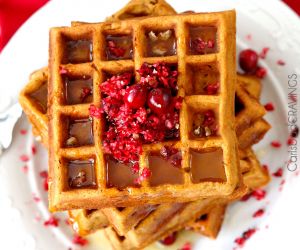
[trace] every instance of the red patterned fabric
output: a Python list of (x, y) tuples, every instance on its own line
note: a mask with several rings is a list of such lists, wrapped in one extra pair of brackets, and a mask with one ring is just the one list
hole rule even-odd
[[(25, 21), (37, 10), (45, 4), (49, 0), (0, 0), (0, 52), (9, 40), (15, 32), (22, 24)], [(290, 6), (296, 12), (300, 15), (300, 0), (284, 0), (284, 2)]]

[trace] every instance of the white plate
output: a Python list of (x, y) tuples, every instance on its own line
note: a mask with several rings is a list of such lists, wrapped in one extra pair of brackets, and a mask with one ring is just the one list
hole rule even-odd
[[(237, 17), (238, 37), (237, 43), (239, 49), (250, 47), (259, 51), (264, 47), (270, 47), (271, 49), (266, 59), (261, 61), (261, 65), (267, 68), (268, 76), (263, 82), (262, 104), (270, 101), (275, 104), (276, 111), (267, 114), (266, 118), (274, 126), (263, 141), (255, 147), (260, 157), (262, 163), (267, 164), (273, 173), (279, 167), (284, 167), (284, 176), (280, 178), (274, 178), (267, 189), (267, 197), (261, 201), (252, 200), (243, 203), (239, 202), (231, 206), (225, 218), (225, 222), (217, 241), (209, 240), (195, 234), (187, 233), (180, 236), (177, 244), (169, 249), (178, 249), (185, 242), (191, 240), (194, 245), (195, 249), (231, 249), (235, 247), (234, 239), (242, 234), (246, 229), (254, 227), (260, 230), (248, 241), (243, 249), (300, 249), (299, 229), (300, 213), (300, 204), (299, 200), (300, 180), (295, 173), (289, 172), (285, 166), (289, 158), (289, 154), (286, 142), (288, 135), (287, 121), (288, 107), (288, 75), (295, 73), (298, 77), (298, 94), (300, 86), (300, 23), (298, 17), (280, 1), (261, 1), (257, 0), (239, 1), (197, 1), (192, 0), (180, 1), (170, 1), (177, 11), (191, 10), (200, 11), (212, 11), (236, 8), (238, 13)], [(42, 223), (51, 216), (47, 210), (46, 195), (42, 187), (42, 180), (39, 176), (39, 172), (47, 168), (47, 155), (44, 149), (35, 142), (31, 134), (28, 122), (22, 118), (15, 129), (14, 138), (12, 146), (0, 159), (0, 198), (1, 206), (0, 221), (1, 249), (58, 249), (79, 248), (71, 244), (72, 232), (62, 218), (58, 228), (46, 227)], [(48, 31), (51, 26), (69, 25), (71, 20), (94, 21), (100, 21), (120, 8), (128, 1), (124, 0), (114, 0), (114, 4), (96, 0), (85, 1), (81, 0), (55, 0), (50, 2), (29, 19), (15, 35), (0, 55), (0, 110), (16, 100), (19, 91), (27, 81), (30, 72), (47, 64), (48, 52)], [(108, 244), (100, 237), (92, 237), (90, 245), (84, 249), (108, 249)], [(23, 154), (30, 155), (30, 160), (26, 164), (29, 170), (27, 174), (22, 173), (22, 168), (25, 164), (18, 158)], [(252, 218), (252, 214), (259, 208), (265, 208), (266, 214), (258, 219)], [(273, 139), (281, 141), (283, 146), (279, 149), (270, 148), (270, 143)], [(280, 66), (276, 63), (278, 59), (282, 59), (286, 62), (286, 66)], [(37, 153), (33, 156), (31, 150), (33, 143), (37, 148)], [(41, 202), (33, 202), (33, 195), (41, 198)], [(21, 128), (30, 131), (25, 135), (20, 134)], [(285, 180), (282, 191), (279, 191), (281, 180)], [(252, 36), (251, 40), (246, 39), (248, 34)], [(162, 247), (154, 243), (154, 247)]]

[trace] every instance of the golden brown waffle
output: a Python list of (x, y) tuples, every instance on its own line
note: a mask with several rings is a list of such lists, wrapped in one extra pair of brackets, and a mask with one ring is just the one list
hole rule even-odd
[(107, 21), (111, 21), (122, 20), (139, 17), (150, 16), (158, 16), (173, 15), (177, 14), (175, 10), (165, 1), (163, 0), (131, 0), (127, 5), (117, 12), (110, 17), (105, 20)]
[[(124, 236), (119, 236), (115, 230), (111, 227), (109, 227), (104, 230), (114, 249), (118, 250), (119, 249), (129, 250), (142, 249), (153, 242), (166, 236), (173, 232), (181, 229), (188, 223), (194, 220), (202, 214), (208, 212), (213, 207), (221, 203), (229, 202), (227, 201), (238, 199), (246, 193), (247, 189), (244, 186), (237, 189), (233, 194), (226, 198), (209, 198), (187, 203), (181, 204), (182, 207), (176, 211), (176, 208), (173, 207), (178, 205), (176, 204), (168, 205), (166, 204), (162, 205), (148, 216), (144, 219)], [(160, 209), (166, 206), (169, 207), (167, 214), (162, 215)], [(173, 210), (169, 210), (171, 206)]]
[(269, 123), (265, 120), (264, 119), (260, 119), (255, 122), (248, 128), (244, 131), (238, 136), (239, 146), (240, 149), (244, 149), (248, 148), (254, 144), (255, 144), (262, 140), (263, 138), (267, 132), (271, 127)]
[[(240, 166), (243, 166), (243, 171), (242, 169), (244, 184), (250, 188), (250, 190), (254, 190), (258, 188), (261, 188), (266, 185), (270, 182), (270, 176), (268, 172), (261, 166), (255, 154), (252, 149), (246, 149), (243, 153), (243, 157), (240, 161)], [(204, 235), (212, 238), (216, 238), (218, 234), (221, 227), (223, 221), (226, 208), (226, 205), (219, 205), (210, 210), (207, 214), (204, 214), (197, 219), (195, 221), (188, 225), (188, 228), (200, 233)]]
[(84, 236), (106, 227), (110, 225), (108, 221), (106, 216), (103, 214), (101, 210), (86, 210), (80, 209), (78, 210), (74, 210), (68, 211), (69, 215), (69, 221), (73, 228), (79, 235)]
[[(235, 138), (232, 121), (232, 107), (235, 76), (232, 72), (235, 67), (234, 57), (235, 17), (234, 10), (221, 13), (168, 16), (164, 17), (162, 22), (161, 18), (148, 18), (137, 21), (125, 21), (114, 23), (92, 24), (69, 28), (53, 28), (50, 33), (50, 66), (49, 104), (50, 108), (49, 149), (50, 181), (49, 188), (50, 207), (51, 211), (81, 208), (97, 208), (109, 206), (127, 206), (145, 203), (150, 203), (193, 200), (203, 196), (230, 194), (237, 184), (237, 161), (235, 143)], [(183, 156), (183, 168), (189, 168), (189, 148), (208, 150), (212, 148), (222, 148), (226, 178), (225, 182), (204, 181), (196, 184), (192, 183), (190, 176), (187, 172), (182, 171), (185, 185), (161, 185), (157, 187), (151, 187), (147, 179), (140, 188), (128, 188), (121, 190), (106, 187), (104, 163), (100, 137), (101, 121), (94, 119), (93, 124), (94, 145), (75, 148), (64, 148), (63, 143), (67, 129), (64, 125), (66, 117), (79, 118), (89, 118), (89, 104), (77, 105), (65, 105), (65, 101), (62, 95), (64, 91), (62, 77), (60, 73), (62, 67), (69, 76), (92, 76), (94, 81), (93, 94), (93, 104), (100, 106), (100, 93), (96, 83), (104, 81), (104, 71), (116, 74), (133, 67), (137, 69), (145, 62), (154, 63), (159, 60), (169, 64), (178, 64), (179, 77), (178, 78), (179, 94), (184, 96), (185, 90), (190, 87), (184, 85), (186, 76), (186, 67), (201, 67), (201, 65), (218, 65), (221, 89), (219, 96), (185, 96), (180, 116), (181, 132), (181, 141), (175, 144), (174, 148), (181, 148)], [(157, 23), (161, 24), (160, 29), (173, 29), (179, 38), (177, 49), (178, 56), (162, 57), (144, 57), (143, 46), (145, 39), (145, 30), (157, 29)], [(189, 25), (208, 26), (218, 24), (218, 53), (199, 56), (186, 54), (186, 32)], [(100, 46), (104, 38), (102, 34), (130, 34), (134, 31), (133, 37), (137, 38), (135, 46), (134, 60), (107, 61)], [(190, 140), (189, 134), (190, 129), (187, 120), (193, 118), (191, 112), (199, 112), (209, 108), (215, 110), (218, 114), (220, 137), (204, 141)], [(67, 166), (70, 162), (80, 159), (93, 159), (93, 163), (89, 162), (89, 168), (94, 167), (96, 177), (93, 181), (93, 188), (70, 189), (67, 183), (68, 176)], [(93, 41), (93, 63), (75, 64), (63, 64), (64, 39), (71, 40), (89, 39)], [(146, 159), (149, 152), (159, 150), (164, 144), (144, 145), (140, 163), (141, 169), (147, 166)]]
[(259, 100), (260, 99), (261, 91), (262, 88), (260, 79), (254, 76), (248, 75), (243, 75), (239, 74), (238, 77), (239, 80), (242, 84), (244, 88), (248, 93), (249, 94), (257, 100)]
[(227, 206), (228, 205), (219, 204), (221, 205), (217, 205), (211, 209), (208, 213), (202, 215), (193, 222), (187, 226), (187, 228), (203, 235), (214, 239), (217, 238), (219, 232), (221, 228), (225, 214)]
[(258, 100), (251, 96), (249, 94), (244, 88), (245, 85), (251, 86), (252, 85), (248, 84), (251, 78), (243, 77), (242, 77), (238, 75), (237, 80), (235, 102), (236, 132), (237, 136), (241, 135), (241, 133), (257, 120), (262, 118), (265, 114), (266, 112), (264, 106), (261, 105), (258, 101)]
[(48, 75), (48, 68), (46, 67), (31, 73), (28, 84), (24, 88), (20, 93), (19, 97), (19, 101), (23, 109), (29, 120), (33, 124), (34, 130), (34, 134), (40, 137), (40, 139), (45, 146), (48, 147), (48, 122), (47, 111)]

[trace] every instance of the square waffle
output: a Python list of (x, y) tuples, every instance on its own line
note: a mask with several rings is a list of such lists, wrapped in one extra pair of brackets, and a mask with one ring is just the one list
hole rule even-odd
[[(102, 210), (109, 219), (111, 223), (115, 228), (119, 235), (123, 235), (140, 221), (142, 217), (147, 215), (151, 210), (146, 206), (139, 207), (129, 207), (120, 209), (116, 208), (112, 208), (102, 209)], [(32, 114), (27, 112), (31, 110), (35, 111), (34, 116), (38, 121), (43, 115), (39, 110), (35, 110), (30, 107), (25, 106), (30, 103), (28, 99), (31, 93), (28, 89), (36, 91), (36, 88), (32, 88), (30, 87), (34, 82), (38, 88), (41, 84), (36, 80), (43, 82), (47, 81), (48, 74), (47, 70), (43, 69), (42, 70), (34, 72), (31, 77), (30, 83), (28, 83), (22, 93), (26, 92), (30, 94), (28, 95), (21, 94), (20, 101), (26, 114)], [(93, 217), (87, 215), (93, 214), (89, 212), (87, 214), (84, 210), (76, 210), (76, 212), (81, 211), (81, 216), (76, 216), (76, 221), (74, 217), (73, 221), (77, 222), (76, 228), (79, 228), (79, 233), (86, 234), (86, 232), (94, 231), (94, 227), (90, 228), (90, 231), (86, 225), (89, 225), (87, 221)], [(240, 167), (242, 172), (248, 171), (251, 165), (246, 162), (248, 161), (240, 161)], [(39, 131), (38, 123), (33, 122), (33, 129), (36, 129), (38, 132), (35, 133), (39, 136), (47, 134), (47, 132), (39, 132)], [(238, 92), (241, 88), (245, 86), (243, 83), (250, 82), (246, 79), (238, 82), (242, 86), (236, 90)], [(47, 137), (41, 136), (43, 142), (45, 141), (44, 145), (48, 144), (47, 143)], [(42, 73), (44, 79), (39, 78)], [(242, 112), (242, 114), (249, 114), (249, 112)], [(102, 227), (100, 222), (98, 229)], [(38, 106), (38, 104), (34, 104), (34, 106)], [(31, 122), (35, 120), (32, 118)], [(94, 225), (93, 222), (89, 224)], [(26, 87), (29, 86), (30, 88)], [(249, 141), (249, 139), (246, 140)]]
[[(191, 202), (179, 212), (173, 215), (171, 219), (167, 219), (167, 223), (164, 217), (160, 220), (153, 215), (151, 214), (138, 224), (135, 228), (131, 230), (124, 236), (120, 236), (113, 228), (109, 227), (105, 230), (107, 238), (109, 239), (112, 245), (113, 249), (129, 249), (141, 249), (152, 242), (162, 238), (172, 233), (185, 227), (192, 227), (198, 228), (199, 224), (195, 223), (196, 218), (202, 217), (210, 218), (210, 222), (207, 219), (205, 223), (200, 223), (206, 228), (202, 231), (210, 235), (217, 235), (219, 230), (217, 229), (222, 223), (222, 218), (224, 214), (221, 209), (216, 211), (212, 209), (220, 206), (224, 208), (228, 203), (241, 197), (240, 195), (245, 194), (246, 189), (241, 192), (239, 191), (228, 200), (224, 199), (210, 198), (199, 201)], [(264, 186), (269, 182), (270, 178), (267, 172), (261, 167), (252, 150), (246, 150), (244, 159), (249, 165), (250, 171), (243, 172), (243, 179), (247, 178), (246, 182), (250, 189), (255, 189)]]
[[(244, 150), (243, 155), (240, 161), (240, 166), (243, 166), (243, 171), (242, 169), (244, 184), (250, 188), (250, 191), (260, 188), (266, 185), (270, 182), (270, 176), (268, 172), (261, 166), (255, 154), (252, 149)], [(197, 219), (186, 227), (203, 235), (207, 236), (211, 238), (216, 238), (218, 234), (221, 227), (226, 209), (226, 205), (219, 205), (214, 207), (206, 214), (202, 215)]]
[[(49, 174), (50, 178), (49, 189), (50, 208), (52, 211), (82, 208), (90, 209), (111, 206), (127, 206), (145, 203), (156, 203), (194, 200), (204, 196), (223, 195), (230, 194), (234, 189), (238, 180), (235, 136), (231, 122), (232, 114), (233, 95), (235, 76), (232, 72), (235, 68), (234, 56), (235, 52), (235, 14), (233, 10), (221, 13), (184, 15), (178, 16), (166, 16), (162, 23), (160, 18), (147, 18), (136, 21), (123, 21), (115, 23), (89, 24), (70, 28), (53, 28), (50, 33), (50, 55), (49, 114), (51, 118), (49, 124)], [(140, 187), (127, 187), (122, 190), (106, 185), (105, 157), (102, 150), (101, 139), (101, 133), (102, 119), (94, 119), (91, 123), (94, 143), (88, 146), (67, 148), (64, 145), (68, 119), (88, 119), (90, 104), (72, 104), (68, 105), (64, 96), (65, 89), (65, 78), (82, 77), (93, 78), (93, 103), (96, 107), (100, 105), (101, 96), (97, 83), (105, 81), (105, 72), (116, 74), (129, 70), (139, 69), (143, 63), (153, 64), (159, 60), (167, 64), (176, 65), (179, 73), (178, 80), (179, 95), (185, 96), (180, 113), (180, 141), (176, 142), (174, 147), (180, 149), (182, 153), (182, 178), (185, 184), (162, 184), (155, 187), (150, 185), (151, 178), (144, 181)], [(226, 177), (221, 181), (205, 180), (200, 182), (191, 180), (189, 170), (190, 149), (201, 150), (202, 154), (207, 154), (207, 150), (217, 148), (222, 152)], [(214, 72), (218, 71), (221, 92), (215, 96), (201, 96), (187, 94), (190, 88), (186, 83), (185, 79), (192, 74), (189, 69), (210, 66)], [(144, 51), (146, 42), (145, 30), (157, 30), (157, 22), (161, 24), (159, 30), (172, 29), (176, 35), (177, 42), (176, 55), (165, 57), (152, 57)], [(202, 55), (189, 55), (187, 49), (188, 31), (193, 29), (197, 26), (214, 26), (217, 31), (218, 51)], [(207, 109), (212, 109), (217, 113), (219, 126), (219, 137), (202, 140), (191, 139), (189, 133), (191, 129), (188, 125), (194, 112), (202, 112)], [(108, 35), (124, 35), (135, 38), (134, 57), (127, 60), (107, 60), (100, 45), (105, 43), (104, 38)], [(86, 43), (88, 39), (92, 45), (92, 53), (86, 63), (74, 63), (68, 63), (74, 52), (68, 54), (68, 60), (63, 56), (66, 51), (65, 43), (74, 42)], [(84, 168), (89, 168), (89, 174), (88, 183), (85, 188), (74, 188), (67, 184), (71, 173), (75, 172), (74, 161), (80, 161)], [(150, 152), (158, 151), (165, 145), (171, 145), (165, 142), (148, 145), (143, 145), (143, 153), (140, 158), (141, 171), (148, 167), (147, 159)], [(62, 68), (66, 75), (62, 76)]]
[(219, 204), (221, 205), (217, 205), (211, 209), (208, 213), (202, 215), (193, 222), (188, 225), (186, 229), (192, 230), (195, 232), (200, 233), (200, 234), (213, 239), (217, 238), (219, 232), (221, 228), (224, 218), (227, 206), (228, 205)]

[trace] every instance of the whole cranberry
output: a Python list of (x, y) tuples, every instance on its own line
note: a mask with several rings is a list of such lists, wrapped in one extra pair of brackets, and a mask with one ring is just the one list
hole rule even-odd
[(146, 87), (139, 84), (136, 84), (126, 89), (123, 101), (131, 108), (137, 109), (143, 106), (144, 106), (145, 103), (147, 99), (147, 92), (148, 92)]
[(164, 114), (166, 113), (169, 108), (171, 103), (172, 103), (172, 98), (170, 90), (162, 88), (157, 88), (151, 90), (148, 96), (148, 100), (147, 103), (150, 109), (155, 113), (159, 115)]
[(161, 244), (165, 245), (169, 246), (167, 245), (171, 245), (175, 242), (177, 234), (175, 231), (174, 233), (173, 233), (161, 240), (160, 241)]
[(258, 59), (258, 55), (255, 51), (250, 49), (246, 49), (246, 50), (241, 51), (239, 55), (239, 63), (241, 68), (247, 73), (254, 73), (257, 68)]

